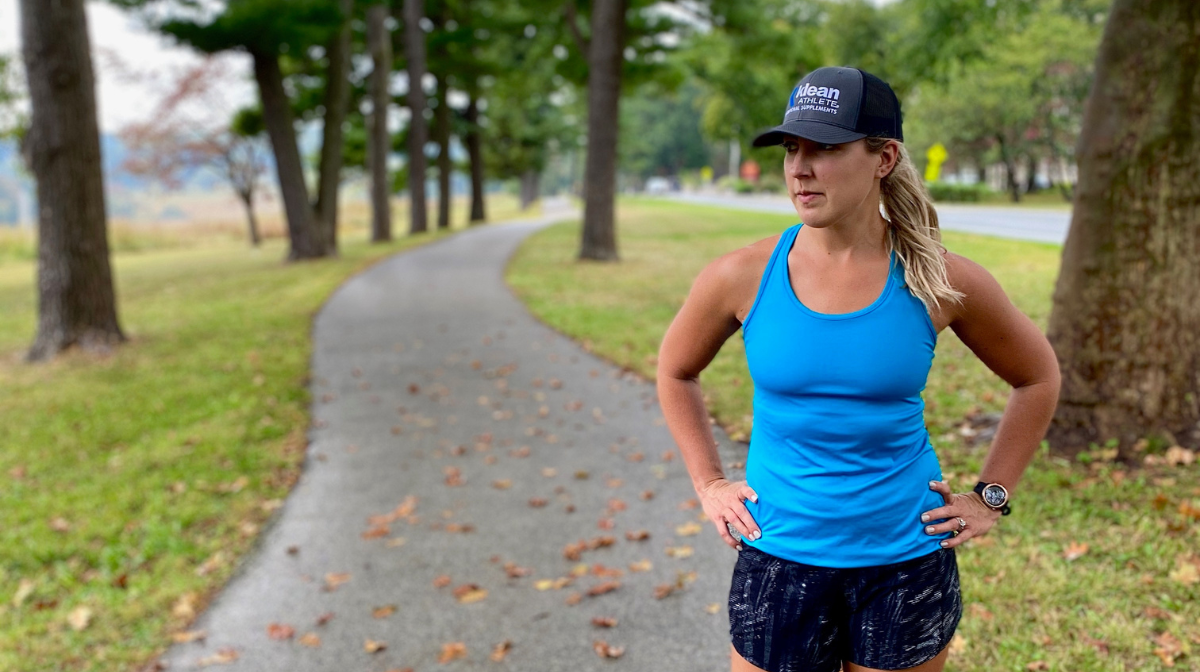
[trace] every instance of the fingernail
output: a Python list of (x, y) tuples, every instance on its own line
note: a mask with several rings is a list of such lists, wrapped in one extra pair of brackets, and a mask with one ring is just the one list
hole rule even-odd
[(948, 541), (944, 540), (940, 542), (940, 546), (943, 547), (948, 547)]
[(930, 518), (929, 514), (922, 514), (921, 518), (922, 522), (927, 522), (931, 519)]
[(742, 551), (743, 549), (743, 545), (739, 543), (736, 547), (738, 551)]
[(756, 494), (751, 497), (751, 501), (755, 502), (753, 503), (758, 503), (758, 499)]
[(936, 481), (930, 481), (929, 483), (929, 487), (933, 488), (936, 484)]
[(752, 539), (755, 540), (759, 539), (761, 536), (761, 531), (755, 530), (752, 534)]
[(927, 526), (925, 529), (926, 533), (931, 534), (935, 531), (933, 526)]

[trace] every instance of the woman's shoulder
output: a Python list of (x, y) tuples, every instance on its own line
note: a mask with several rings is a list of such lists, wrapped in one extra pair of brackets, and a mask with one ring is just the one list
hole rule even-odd
[(783, 233), (781, 232), (730, 251), (712, 260), (701, 273), (717, 281), (726, 286), (742, 288), (750, 284), (756, 289), (759, 281)]
[(783, 233), (781, 232), (725, 253), (708, 263), (696, 279), (697, 288), (702, 292), (720, 297), (719, 302), (741, 322), (757, 294), (763, 274)]
[(947, 283), (955, 290), (964, 294), (961, 303), (950, 303), (956, 313), (955, 318), (972, 308), (985, 307), (998, 301), (1008, 301), (999, 283), (987, 268), (967, 257), (941, 248), (940, 252), (945, 262)]

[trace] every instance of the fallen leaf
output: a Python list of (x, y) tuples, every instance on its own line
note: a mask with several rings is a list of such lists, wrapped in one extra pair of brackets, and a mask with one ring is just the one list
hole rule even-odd
[(1066, 547), (1063, 553), (1064, 560), (1072, 561), (1087, 553), (1089, 546), (1086, 542), (1083, 543), (1072, 541)]
[(631, 572), (646, 572), (652, 570), (652, 562), (648, 559), (642, 559), (644, 560), (629, 563), (629, 568)]
[(618, 622), (617, 618), (613, 617), (595, 616), (591, 620), (591, 622), (594, 626), (607, 628), (611, 628), (616, 626)]
[(955, 633), (949, 645), (949, 652), (953, 655), (959, 655), (965, 652), (969, 641), (959, 633)]
[(317, 647), (321, 645), (320, 637), (315, 633), (309, 632), (299, 638), (298, 642), (303, 645), (310, 647)]
[(474, 603), (486, 598), (488, 591), (472, 583), (467, 583), (459, 586), (454, 589), (453, 593), (456, 599), (461, 603)]
[(700, 533), (703, 529), (701, 525), (694, 521), (691, 521), (675, 527), (675, 531), (676, 535), (681, 536), (691, 536)]
[(1193, 585), (1200, 581), (1200, 569), (1196, 562), (1185, 556), (1178, 556), (1176, 567), (1170, 571), (1168, 576), (1172, 580), (1185, 585)]
[(1164, 458), (1166, 464), (1174, 466), (1177, 465), (1191, 465), (1195, 460), (1195, 452), (1178, 445), (1174, 445), (1167, 449)]
[(34, 591), (35, 583), (31, 580), (27, 578), (22, 578), (19, 583), (18, 588), (13, 597), (11, 602), (14, 607), (19, 607), (28, 597)]
[(587, 596), (598, 596), (618, 589), (622, 584), (618, 581), (606, 581), (590, 588), (587, 592)]
[(90, 607), (84, 606), (78, 606), (70, 612), (67, 619), (70, 626), (76, 631), (80, 631), (86, 628), (90, 623), (93, 613)]
[(678, 558), (684, 558), (692, 556), (695, 549), (687, 544), (682, 546), (674, 547), (666, 547), (666, 554), (671, 557)]
[(229, 647), (224, 647), (211, 655), (197, 660), (196, 666), (204, 666), (230, 663), (238, 659), (238, 654), (236, 650)]
[(719, 613), (721, 607), (721, 603), (711, 603), (705, 607), (705, 611), (710, 614), (715, 614)]
[(624, 654), (625, 647), (621, 646), (619, 647), (610, 645), (606, 642), (602, 640), (595, 640), (593, 644), (594, 651), (602, 658), (617, 658)]
[(379, 619), (386, 618), (394, 613), (397, 608), (393, 603), (388, 605), (380, 606), (373, 609), (372, 614), (374, 618)]
[(206, 637), (206, 630), (193, 630), (191, 631), (178, 632), (172, 634), (172, 640), (176, 643), (188, 643), (194, 641), (201, 640)]
[(1028, 663), (1025, 667), (1025, 669), (1034, 672), (1049, 670), (1049, 664), (1042, 660), (1038, 660)]
[(294, 628), (290, 625), (271, 622), (267, 628), (267, 633), (270, 639), (277, 640), (282, 640), (291, 639), (294, 635)]
[(466, 648), (464, 642), (451, 642), (443, 644), (439, 655), (438, 662), (443, 664), (459, 658), (465, 658), (467, 654)]
[(386, 649), (387, 647), (386, 643), (366, 638), (364, 642), (364, 650), (369, 653), (375, 653)]
[(489, 656), (489, 659), (495, 662), (501, 661), (505, 658), (507, 653), (512, 649), (512, 641), (507, 639), (502, 642), (495, 645)]
[(326, 612), (317, 618), (316, 623), (317, 626), (322, 626), (329, 622), (334, 616), (334, 612)]
[(348, 582), (351, 578), (351, 573), (327, 573), (325, 576), (325, 585), (323, 586), (323, 590), (328, 591), (336, 590), (341, 584)]

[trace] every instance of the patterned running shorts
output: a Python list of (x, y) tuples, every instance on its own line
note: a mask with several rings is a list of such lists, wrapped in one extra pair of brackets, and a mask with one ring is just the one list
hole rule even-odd
[(943, 548), (924, 556), (892, 564), (853, 568), (828, 568), (798, 563), (769, 554), (745, 544), (734, 567), (728, 604), (732, 642), (738, 653), (750, 663), (769, 672), (840, 672), (843, 660), (878, 670), (900, 670), (922, 664), (935, 657), (950, 642), (963, 612), (955, 548)]

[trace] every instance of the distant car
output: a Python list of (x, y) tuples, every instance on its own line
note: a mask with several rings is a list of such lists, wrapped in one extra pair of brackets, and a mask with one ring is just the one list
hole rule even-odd
[(662, 177), (652, 177), (646, 180), (644, 192), (648, 194), (663, 194), (672, 190), (672, 183), (668, 178)]

